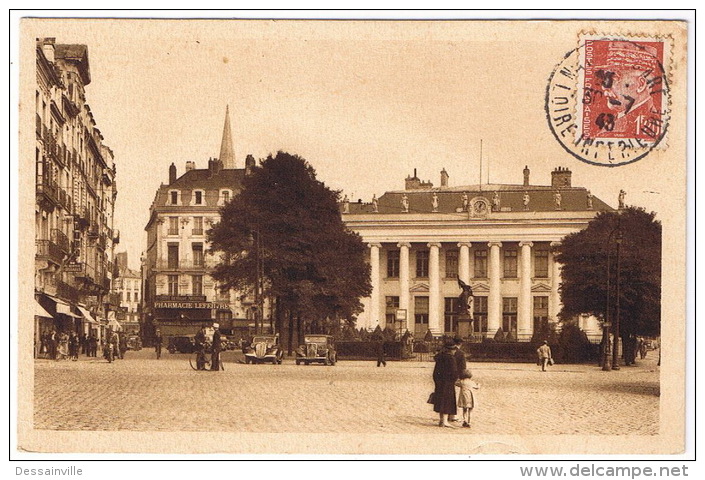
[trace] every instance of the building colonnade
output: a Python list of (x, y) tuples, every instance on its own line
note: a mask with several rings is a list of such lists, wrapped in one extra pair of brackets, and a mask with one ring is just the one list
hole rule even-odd
[[(448, 242), (368, 242), (371, 272), (372, 294), (363, 301), (365, 309), (358, 324), (369, 329), (390, 326), (399, 330), (408, 330), (416, 334), (429, 330), (435, 335), (452, 333), (448, 328), (455, 330), (458, 325), (447, 320), (458, 307), (452, 298), (460, 296), (457, 278), (474, 288), (476, 312), (483, 320), (476, 319), (474, 330), (481, 337), (491, 337), (501, 328), (505, 334), (510, 330), (518, 341), (527, 341), (531, 339), (538, 318), (555, 321), (561, 308), (559, 291), (560, 281), (560, 267), (550, 250), (557, 242), (507, 241), (492, 240), (483, 242), (474, 241)], [(403, 311), (400, 321), (392, 316), (391, 309)], [(425, 307), (426, 297), (428, 303), (427, 318), (419, 312)], [(416, 260), (416, 272), (412, 267), (412, 259)], [(386, 258), (387, 271), (382, 267)], [(445, 269), (440, 267), (445, 258)], [(417, 325), (426, 321), (428, 325)]]

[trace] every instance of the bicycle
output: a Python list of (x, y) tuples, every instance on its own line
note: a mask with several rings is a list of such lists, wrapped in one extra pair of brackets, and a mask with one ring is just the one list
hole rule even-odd
[[(206, 350), (202, 351), (193, 351), (189, 359), (189, 363), (192, 369), (198, 371), (211, 371), (211, 360)], [(224, 362), (220, 358), (220, 370), (224, 372)]]

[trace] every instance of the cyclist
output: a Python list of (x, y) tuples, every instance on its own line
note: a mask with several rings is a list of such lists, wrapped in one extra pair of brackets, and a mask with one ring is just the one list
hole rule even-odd
[(196, 364), (197, 362), (197, 370), (205, 370), (206, 356), (207, 342), (207, 338), (205, 332), (205, 327), (201, 326), (201, 327), (196, 335), (194, 340), (196, 349), (197, 357)]

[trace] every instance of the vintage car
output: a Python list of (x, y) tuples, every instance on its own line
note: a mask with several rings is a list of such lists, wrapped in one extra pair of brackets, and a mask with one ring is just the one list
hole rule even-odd
[(255, 335), (250, 345), (244, 348), (245, 359), (245, 363), (265, 363), (270, 362), (273, 364), (281, 364), (283, 360), (283, 351), (280, 346), (279, 341), (279, 335)]
[(137, 335), (128, 335), (127, 340), (127, 346), (128, 350), (132, 350), (137, 351), (142, 349), (142, 345), (141, 338)]
[(169, 352), (173, 354), (177, 352), (182, 353), (191, 353), (196, 350), (195, 335), (187, 335), (183, 336), (175, 336), (170, 338), (169, 343), (167, 348)]
[(304, 345), (300, 345), (296, 350), (296, 357), (295, 361), (298, 366), (302, 363), (307, 365), (314, 362), (322, 363), (325, 365), (335, 365), (337, 358), (337, 354), (335, 350), (334, 339), (331, 335), (310, 334), (304, 336)]

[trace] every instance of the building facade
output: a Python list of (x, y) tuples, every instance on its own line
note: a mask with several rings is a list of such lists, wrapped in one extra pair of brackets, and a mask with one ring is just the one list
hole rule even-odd
[[(529, 168), (525, 168), (523, 185), (476, 185), (453, 187), (448, 184), (449, 176), (445, 170), (441, 171), (440, 188), (415, 176), (406, 177), (404, 190), (388, 192), (369, 203), (342, 203), (341, 210), (345, 224), (360, 235), (369, 247), (373, 291), (371, 296), (364, 300), (365, 310), (358, 318), (358, 326), (369, 329), (391, 327), (401, 332), (408, 330), (418, 338), (430, 331), (433, 335), (458, 334), (475, 341), (499, 335), (508, 340), (529, 341), (536, 330), (547, 324), (557, 322), (561, 308), (559, 290), (561, 280), (560, 267), (553, 257), (552, 248), (568, 234), (583, 229), (598, 212), (613, 209), (584, 188), (572, 186), (572, 172), (564, 167), (553, 170), (551, 186), (531, 185)], [(461, 291), (458, 280), (473, 287), (472, 322), (459, 315), (459, 295)], [(594, 339), (600, 336), (599, 325), (581, 318), (581, 325)]]
[(143, 263), (144, 277), (144, 323), (145, 336), (150, 337), (158, 327), (164, 337), (196, 333), (199, 327), (218, 322), (221, 330), (228, 334), (246, 335), (253, 322), (254, 297), (231, 291), (222, 292), (209, 273), (219, 259), (208, 254), (207, 230), (220, 219), (219, 209), (241, 190), (242, 180), (255, 163), (254, 158), (248, 155), (244, 168), (236, 169), (229, 116), (227, 109), (219, 158), (208, 160), (208, 168), (198, 169), (193, 161), (187, 161), (184, 174), (178, 177), (176, 166), (171, 163), (168, 183), (159, 187), (150, 210), (150, 217), (146, 228), (148, 241)]
[(36, 246), (35, 267), (35, 345), (41, 345), (42, 336), (50, 331), (104, 334), (107, 314), (116, 307), (114, 298), (109, 295), (112, 278), (114, 244), (119, 241), (119, 235), (113, 228), (114, 203), (117, 193), (113, 153), (104, 143), (86, 98), (85, 88), (91, 81), (87, 46), (57, 44), (53, 38), (42, 38), (36, 42), (35, 149), (36, 184), (35, 229)]
[(115, 277), (113, 281), (113, 291), (119, 299), (120, 304), (115, 314), (115, 325), (124, 332), (133, 333), (140, 333), (141, 304), (142, 294), (142, 285), (141, 272), (129, 268), (128, 263), (128, 256), (127, 252), (121, 252), (115, 255), (115, 264), (116, 266)]

